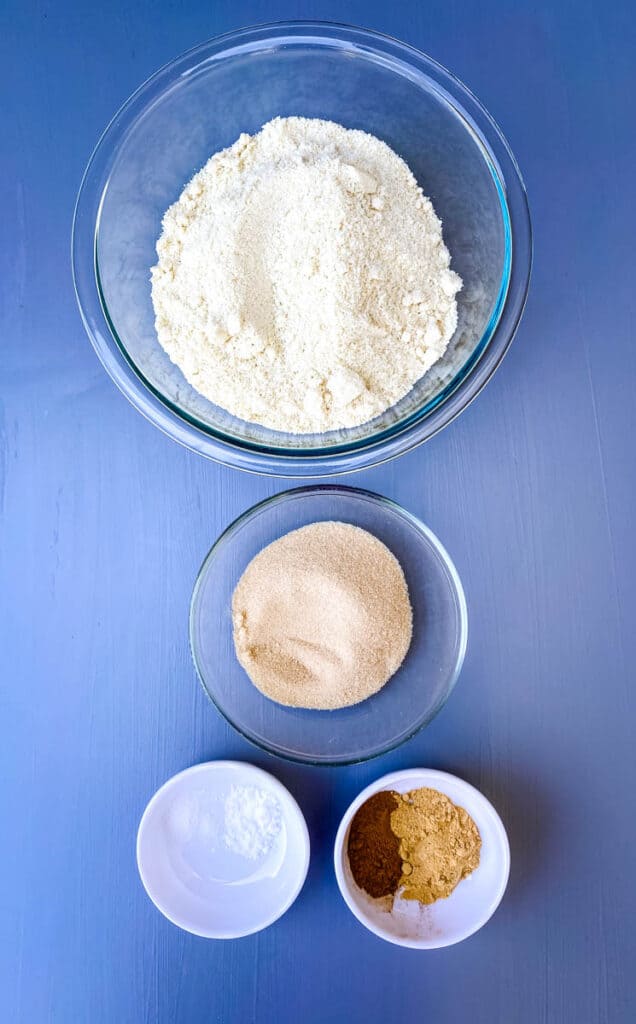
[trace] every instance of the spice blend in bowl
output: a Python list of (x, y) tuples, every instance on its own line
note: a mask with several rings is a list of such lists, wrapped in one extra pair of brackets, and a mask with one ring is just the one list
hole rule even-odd
[(392, 773), (377, 780), (359, 794), (341, 820), (334, 846), (334, 866), (340, 892), (352, 913), (369, 930), (386, 941), (416, 949), (438, 948), (462, 941), (482, 927), (498, 907), (507, 884), (511, 856), (504, 827), (491, 803), (471, 785), (452, 775), (431, 769), (416, 768)]
[(402, 794), (387, 790), (374, 794), (357, 812), (352, 822), (348, 845), (349, 862), (355, 882), (373, 898), (399, 894), (403, 898), (430, 905), (438, 899), (448, 897), (459, 883), (479, 866), (481, 839), (476, 825), (468, 813), (437, 790), (424, 787)]

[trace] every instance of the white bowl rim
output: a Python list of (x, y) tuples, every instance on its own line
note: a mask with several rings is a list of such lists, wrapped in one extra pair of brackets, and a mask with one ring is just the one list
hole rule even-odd
[[(262, 931), (281, 917), (293, 904), (304, 886), (310, 861), (310, 838), (305, 818), (299, 804), (284, 784), (269, 772), (247, 761), (224, 759), (197, 763), (171, 776), (156, 790), (146, 805), (138, 826), (136, 842), (136, 860), (139, 873), (144, 889), (151, 901), (164, 917), (182, 930), (203, 938), (226, 939), (239, 938)], [(302, 861), (298, 882), (286, 900), (275, 913), (259, 920), (258, 924), (249, 930), (237, 930), (230, 927), (201, 930), (193, 928), (177, 915), (169, 913), (161, 903), (160, 897), (150, 889), (145, 875), (141, 841), (150, 813), (185, 776), (195, 776), (213, 769), (229, 769), (239, 769), (254, 779), (263, 779), (282, 799), (285, 813), (296, 820), (300, 829)]]
[[(480, 790), (456, 775), (437, 769), (415, 767), (389, 773), (377, 779), (362, 790), (349, 806), (341, 820), (334, 843), (334, 869), (339, 890), (350, 911), (366, 928), (380, 938), (393, 944), (414, 949), (435, 949), (457, 944), (474, 934), (484, 926), (496, 911), (506, 890), (510, 871), (510, 850), (508, 837), (501, 818), (491, 803)], [(450, 780), (461, 788), (469, 798), (466, 808), (470, 812), (470, 802), (479, 803), (482, 809), (488, 813), (501, 846), (500, 878), (498, 888), (478, 921), (450, 940), (438, 937), (417, 939), (402, 938), (388, 932), (377, 925), (352, 898), (349, 884), (342, 867), (344, 841), (353, 816), (366, 800), (376, 793), (391, 788), (394, 783), (402, 782), (407, 779), (416, 779), (421, 786), (429, 785), (435, 789), (435, 783)]]

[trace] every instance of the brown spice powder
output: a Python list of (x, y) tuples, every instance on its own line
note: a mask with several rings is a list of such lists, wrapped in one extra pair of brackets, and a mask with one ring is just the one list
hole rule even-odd
[(399, 851), (399, 841), (391, 827), (391, 818), (399, 804), (399, 796), (392, 791), (382, 791), (373, 795), (358, 810), (351, 823), (348, 844), (349, 863), (355, 882), (374, 899), (394, 894), (397, 890), (402, 872), (402, 863)]
[(399, 885), (403, 887), (402, 897), (430, 904), (441, 898), (448, 897), (460, 881), (472, 873), (480, 865), (481, 837), (473, 820), (464, 809), (455, 805), (448, 797), (433, 789), (424, 787), (399, 795), (397, 806), (391, 813), (390, 827), (400, 841), (399, 853), (403, 863)]

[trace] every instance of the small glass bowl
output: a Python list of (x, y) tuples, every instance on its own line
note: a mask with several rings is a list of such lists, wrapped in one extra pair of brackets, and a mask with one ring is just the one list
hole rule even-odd
[[(296, 761), (319, 765), (339, 765), (361, 762), (397, 747), (426, 725), (443, 706), (455, 684), (463, 662), (467, 640), (467, 611), (462, 585), (452, 561), (434, 534), (414, 516), (389, 499), (366, 491), (329, 485), (294, 489), (265, 500), (241, 515), (218, 539), (204, 561), (195, 583), (190, 612), (190, 640), (194, 662), (204, 689), (219, 711), (244, 737), (270, 753)], [(268, 699), (253, 685), (236, 658), (232, 634), (231, 601), (237, 582), (250, 561), (263, 547), (292, 530), (311, 523), (327, 520), (343, 521), (364, 528), (384, 542), (401, 563), (407, 582), (414, 615), (412, 645), (400, 669), (377, 694), (355, 706), (332, 711), (305, 710), (283, 706)]]
[[(525, 190), (517, 165), (498, 127), (474, 96), (448, 71), (415, 49), (378, 33), (327, 23), (296, 22), (245, 29), (202, 44), (162, 68), (130, 97), (105, 131), (90, 160), (79, 191), (73, 226), (72, 257), (76, 294), (87, 331), (105, 368), (129, 400), (152, 422), (187, 447), (224, 464), (267, 475), (319, 477), (360, 469), (394, 458), (435, 434), (474, 398), (498, 366), (511, 341), (525, 305), (531, 265), (531, 230)], [(196, 393), (160, 346), (156, 338), (149, 276), (165, 210), (178, 198), (185, 184), (213, 153), (233, 143), (241, 132), (256, 133), (265, 122), (280, 114), (329, 119), (377, 135), (405, 159), (441, 217), (453, 267), (465, 281), (458, 298), (458, 327), (445, 355), (399, 403), (377, 418), (356, 428), (313, 435), (285, 434), (239, 420)]]

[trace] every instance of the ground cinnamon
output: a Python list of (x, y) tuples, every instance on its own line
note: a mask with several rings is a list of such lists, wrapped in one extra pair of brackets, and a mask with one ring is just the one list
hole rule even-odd
[(348, 856), (352, 874), (357, 885), (374, 898), (392, 895), (397, 889), (402, 872), (402, 863), (399, 851), (399, 840), (391, 828), (391, 815), (399, 805), (398, 795), (391, 791), (382, 791), (375, 794), (363, 804), (354, 817), (350, 828), (348, 844)]

